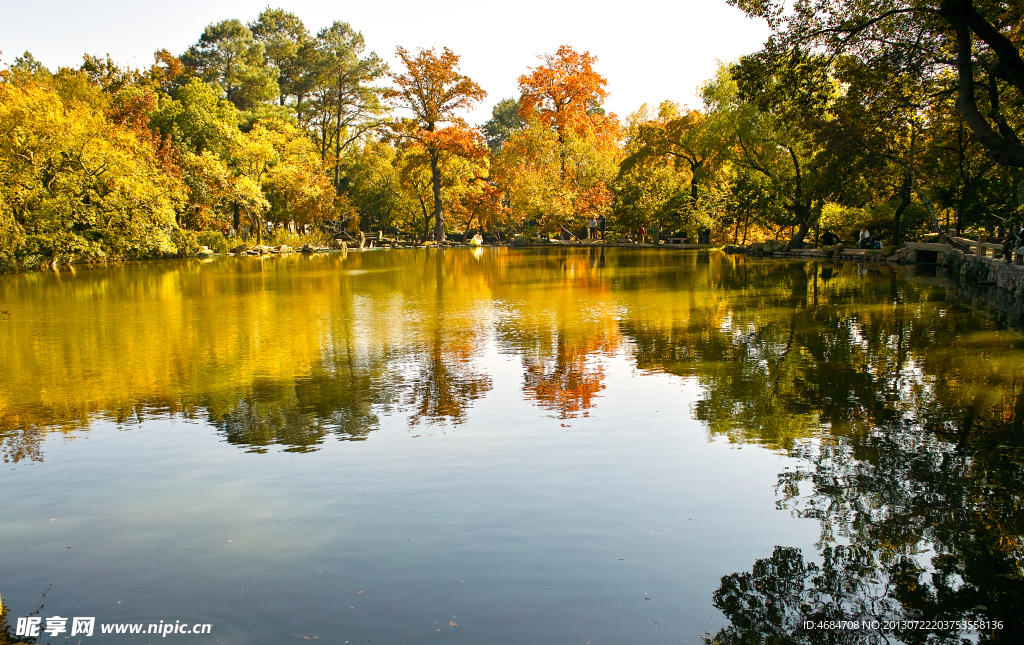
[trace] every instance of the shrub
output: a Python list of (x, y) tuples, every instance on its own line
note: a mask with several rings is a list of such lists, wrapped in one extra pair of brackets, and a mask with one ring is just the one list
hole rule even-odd
[(225, 254), (229, 251), (231, 246), (226, 236), (221, 232), (214, 230), (206, 230), (198, 235), (198, 243), (203, 246), (206, 246), (215, 252), (221, 254)]

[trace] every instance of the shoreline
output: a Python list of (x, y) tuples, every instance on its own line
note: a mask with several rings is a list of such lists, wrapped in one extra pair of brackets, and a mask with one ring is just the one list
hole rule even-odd
[(515, 239), (505, 243), (475, 245), (459, 242), (448, 242), (440, 244), (404, 243), (385, 243), (380, 245), (328, 247), (307, 244), (297, 248), (286, 246), (244, 246), (225, 253), (210, 251), (178, 256), (76, 262), (50, 267), (7, 272), (0, 275), (82, 269), (103, 268), (142, 262), (177, 260), (211, 259), (219, 257), (254, 257), (299, 254), (339, 253), (411, 249), (487, 248), (612, 248), (674, 250), (717, 250), (732, 255), (744, 255), (761, 258), (882, 263), (890, 265), (914, 265), (939, 267), (960, 286), (974, 286), (980, 289), (994, 289), (1024, 303), (1024, 250), (1017, 249), (1012, 262), (989, 256), (988, 250), (995, 254), (999, 245), (962, 240), (960, 244), (975, 247), (976, 253), (968, 253), (949, 244), (910, 242), (900, 248), (871, 249), (821, 248), (785, 249), (782, 243), (775, 241), (744, 246), (728, 244), (724, 245), (661, 243), (640, 243), (624, 241), (585, 240), (573, 241), (552, 240), (547, 242)]

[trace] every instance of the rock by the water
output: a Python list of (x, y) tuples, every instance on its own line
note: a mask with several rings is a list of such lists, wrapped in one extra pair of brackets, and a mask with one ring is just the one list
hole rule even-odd
[(243, 244), (230, 249), (230, 252), (234, 254), (242, 254), (248, 251), (249, 247)]

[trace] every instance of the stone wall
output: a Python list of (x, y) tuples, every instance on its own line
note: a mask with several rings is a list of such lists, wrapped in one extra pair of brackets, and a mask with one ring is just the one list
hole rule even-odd
[(1008, 314), (1012, 320), (1020, 321), (1024, 319), (1024, 267), (998, 259), (977, 256), (954, 250), (945, 253), (941, 259), (941, 263), (947, 275), (953, 279), (961, 289), (984, 293), (986, 299)]

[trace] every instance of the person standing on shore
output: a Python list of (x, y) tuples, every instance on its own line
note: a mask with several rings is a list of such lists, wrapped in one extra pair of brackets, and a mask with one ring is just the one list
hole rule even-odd
[(606, 222), (607, 222), (606, 218), (603, 213), (598, 219), (598, 223), (600, 232), (600, 239), (603, 240), (605, 239), (606, 226)]
[(598, 225), (597, 218), (591, 217), (588, 221), (588, 239), (592, 240), (596, 238), (596, 233)]
[(1012, 262), (1013, 258), (1012, 257), (1014, 248), (1018, 245), (1018, 235), (1011, 225), (1009, 232), (1003, 241), (1002, 254), (1006, 262)]

